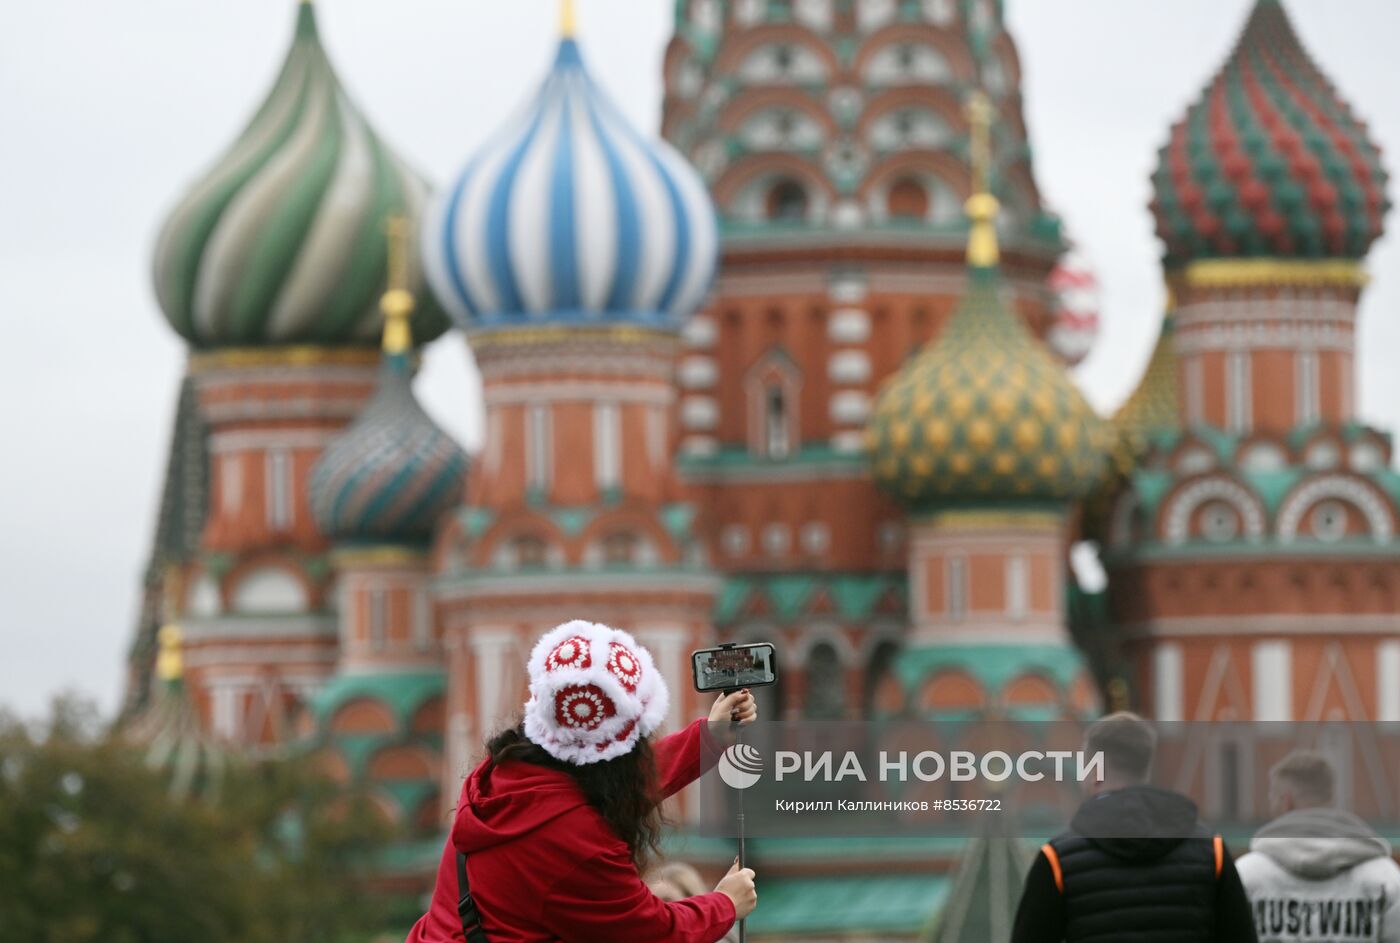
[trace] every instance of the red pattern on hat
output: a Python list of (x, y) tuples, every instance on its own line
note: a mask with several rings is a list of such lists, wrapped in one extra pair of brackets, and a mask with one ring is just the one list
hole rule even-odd
[(595, 729), (616, 714), (616, 707), (611, 699), (595, 684), (573, 685), (561, 689), (554, 697), (555, 719), (560, 727), (586, 731)]
[(587, 669), (591, 667), (590, 647), (588, 640), (580, 636), (571, 636), (558, 644), (549, 654), (546, 659), (546, 670), (553, 671), (563, 667), (582, 669)]
[(613, 641), (609, 646), (609, 655), (607, 665), (608, 670), (629, 693), (635, 693), (641, 678), (641, 665), (636, 655), (628, 647)]

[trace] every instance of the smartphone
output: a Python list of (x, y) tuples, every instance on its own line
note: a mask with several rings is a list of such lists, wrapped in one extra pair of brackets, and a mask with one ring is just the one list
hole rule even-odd
[(742, 645), (727, 645), (693, 652), (691, 657), (694, 686), (698, 692), (726, 691), (772, 684), (777, 681), (774, 645), (767, 642)]

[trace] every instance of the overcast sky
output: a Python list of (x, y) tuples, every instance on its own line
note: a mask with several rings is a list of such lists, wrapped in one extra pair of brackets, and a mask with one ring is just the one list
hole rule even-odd
[[(294, 0), (48, 0), (0, 3), (0, 279), (4, 308), (0, 376), (0, 704), (36, 713), (57, 690), (77, 688), (115, 707), (158, 497), (183, 349), (157, 310), (150, 285), (150, 250), (163, 214), (184, 187), (227, 145), (265, 93), (290, 39)], [(1076, 374), (1095, 404), (1109, 410), (1132, 388), (1155, 336), (1162, 298), (1147, 180), (1169, 127), (1224, 59), (1252, 0), (1008, 0), (1010, 25), (1021, 50), (1037, 179), (1097, 269), (1103, 286), (1103, 329), (1097, 348)], [(555, 0), (317, 0), (322, 32), (339, 74), (382, 134), (435, 181), (444, 181), (535, 84), (551, 60), (557, 17)], [(1392, 0), (1287, 0), (1305, 43), (1370, 127), (1388, 156), (1400, 150), (1400, 70), (1394, 64), (1400, 5)], [(661, 57), (670, 27), (672, 0), (580, 0), (580, 35), (591, 67), (633, 120), (650, 133), (658, 126)], [(1368, 258), (1375, 279), (1363, 302), (1360, 333), (1361, 415), (1389, 429), (1400, 427), (1400, 323), (1400, 247), (1387, 235)], [(452, 334), (432, 347), (418, 390), (433, 415), (470, 445), (478, 440), (478, 395), (462, 339)]]

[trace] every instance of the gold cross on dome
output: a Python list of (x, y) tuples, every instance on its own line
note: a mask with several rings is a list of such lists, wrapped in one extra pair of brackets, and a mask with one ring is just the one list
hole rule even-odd
[(990, 150), (990, 129), (995, 116), (995, 109), (985, 92), (977, 89), (969, 98), (965, 108), (965, 114), (969, 123), (970, 149), (969, 157), (972, 180), (972, 193), (986, 192), (989, 184)]
[(979, 89), (970, 96), (965, 111), (969, 124), (969, 156), (971, 193), (964, 207), (970, 222), (966, 255), (969, 265), (975, 268), (989, 268), (998, 264), (999, 256), (995, 223), (999, 207), (996, 199), (990, 192), (990, 130), (995, 111), (986, 94)]
[(383, 340), (383, 350), (390, 354), (404, 353), (413, 345), (408, 320), (414, 308), (414, 299), (409, 286), (410, 227), (407, 219), (399, 214), (389, 218), (385, 224), (387, 247), (387, 287), (380, 301), (380, 308), (385, 317)]

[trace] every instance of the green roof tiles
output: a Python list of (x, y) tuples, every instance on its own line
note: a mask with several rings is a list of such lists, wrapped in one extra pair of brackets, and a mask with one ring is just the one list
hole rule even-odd
[(380, 701), (390, 708), (401, 726), (406, 726), (417, 709), (430, 698), (443, 693), (446, 687), (445, 672), (437, 671), (356, 675), (339, 675), (326, 684), (312, 699), (311, 706), (319, 724), (324, 724), (339, 707), (352, 700), (363, 697)]
[(752, 574), (727, 577), (718, 594), (714, 613), (717, 624), (730, 624), (750, 614), (791, 622), (802, 617), (828, 614), (853, 621), (865, 620), (877, 613), (883, 601), (891, 600), (891, 614), (903, 615), (905, 604), (905, 578), (903, 572), (866, 574), (806, 572), (802, 573)]
[(773, 878), (763, 882), (761, 905), (748, 920), (748, 932), (755, 937), (784, 934), (819, 933), (826, 935), (869, 933), (917, 933), (929, 925), (946, 898), (951, 882), (947, 877), (925, 874), (856, 876), (831, 878)]
[(1013, 833), (1009, 813), (982, 815), (980, 824), (982, 831), (968, 842), (963, 850), (951, 890), (940, 913), (931, 940), (935, 943), (986, 943), (1008, 939), (1025, 876), (1032, 862), (1028, 850)]
[(1046, 675), (1062, 688), (1067, 687), (1084, 669), (1082, 657), (1071, 645), (1011, 645), (990, 643), (982, 645), (977, 644), (935, 645), (911, 648), (900, 652), (894, 663), (894, 673), (906, 690), (911, 689), (930, 676), (944, 670), (961, 670), (976, 678), (986, 691), (998, 691), (1013, 679), (1026, 673), (1038, 673)]

